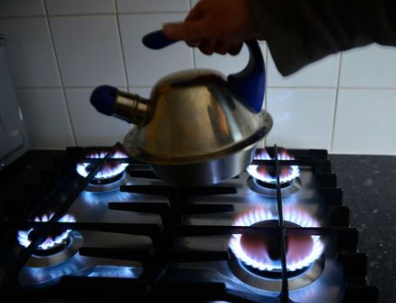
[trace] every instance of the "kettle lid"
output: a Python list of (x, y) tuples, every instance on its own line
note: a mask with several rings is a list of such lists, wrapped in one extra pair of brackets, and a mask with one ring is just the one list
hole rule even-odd
[[(244, 70), (236, 74), (229, 75), (227, 79), (234, 94), (236, 94), (244, 103), (249, 109), (255, 113), (259, 113), (263, 106), (265, 91), (266, 80), (265, 69), (265, 65), (262, 53), (256, 38), (245, 42), (249, 50), (250, 55), (248, 64)], [(147, 47), (154, 50), (160, 50), (176, 42), (177, 42), (166, 37), (162, 30), (161, 30), (150, 33), (143, 38), (143, 44)]]

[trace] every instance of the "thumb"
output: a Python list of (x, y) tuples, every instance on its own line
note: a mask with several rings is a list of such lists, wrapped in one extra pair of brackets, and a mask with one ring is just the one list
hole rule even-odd
[(208, 37), (208, 35), (210, 32), (210, 27), (204, 22), (201, 20), (199, 21), (188, 21), (177, 23), (168, 23), (163, 26), (163, 30), (166, 36), (171, 39), (175, 40), (179, 40), (188, 41), (197, 40)]

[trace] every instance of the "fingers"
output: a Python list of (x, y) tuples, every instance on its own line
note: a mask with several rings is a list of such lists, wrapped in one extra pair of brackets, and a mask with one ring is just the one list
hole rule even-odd
[(186, 44), (191, 47), (197, 47), (201, 45), (202, 41), (202, 39), (198, 39), (196, 40), (186, 41)]
[(203, 54), (210, 55), (217, 53), (223, 55), (227, 54), (238, 55), (242, 47), (242, 42), (229, 41), (217, 38), (217, 36), (214, 36), (214, 31), (207, 21), (203, 20), (186, 20), (188, 21), (177, 23), (169, 23), (164, 25), (163, 30), (167, 37), (174, 40), (183, 40), (191, 47), (198, 47)]
[(202, 2), (198, 2), (198, 3), (190, 12), (185, 20), (185, 21), (189, 21), (196, 20), (203, 18), (205, 15), (206, 11), (205, 7)]
[(210, 37), (210, 33), (211, 29), (208, 23), (203, 20), (199, 20), (197, 21), (188, 21), (177, 23), (168, 23), (163, 26), (163, 30), (166, 36), (171, 39), (176, 40), (193, 41), (197, 41), (204, 38)]
[[(204, 18), (206, 11), (205, 6), (204, 6), (202, 1), (201, 1), (197, 3), (197, 4), (190, 12), (186, 18), (185, 21), (197, 21)], [(197, 37), (197, 39), (186, 41), (185, 41), (188, 46), (193, 47), (197, 47), (202, 44), (202, 39), (198, 39)]]
[(238, 55), (241, 51), (243, 46), (243, 43), (236, 42), (238, 43), (234, 43), (230, 48), (228, 52), (230, 55), (234, 56)]
[(220, 54), (220, 55), (224, 55), (228, 53), (229, 49), (232, 44), (233, 43), (222, 40), (218, 40), (216, 43), (215, 47), (214, 52)]
[(215, 52), (216, 42), (218, 42), (214, 39), (203, 39), (201, 43), (198, 47), (202, 53), (206, 54), (207, 55), (211, 55)]
[(206, 54), (207, 55), (211, 55), (214, 53), (221, 54), (219, 55), (224, 55), (229, 54), (235, 56), (239, 54), (242, 48), (243, 44), (244, 43), (239, 43), (222, 40), (207, 39), (203, 39), (199, 45), (198, 47), (202, 53)]
[(240, 51), (243, 45), (242, 43), (235, 42), (223, 40), (218, 40), (215, 47), (214, 52), (223, 55), (230, 54), (234, 56), (238, 54), (239, 54)]

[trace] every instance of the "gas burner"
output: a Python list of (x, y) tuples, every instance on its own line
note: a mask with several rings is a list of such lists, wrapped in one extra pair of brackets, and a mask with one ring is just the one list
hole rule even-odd
[[(281, 291), (282, 269), (279, 238), (271, 235), (266, 236), (258, 235), (233, 235), (229, 244), (234, 257), (230, 263), (231, 268), (236, 276), (244, 282), (254, 287), (270, 291)], [(318, 278), (323, 270), (324, 264), (324, 258), (323, 256), (324, 246), (319, 236), (299, 236), (291, 235), (286, 238), (286, 262), (288, 273), (288, 277), (293, 279), (289, 280), (289, 286), (291, 290), (298, 289), (311, 283)], [(242, 216), (235, 222), (234, 226), (275, 227), (279, 226), (278, 217), (273, 215), (270, 211), (260, 208)], [(284, 210), (283, 220), (286, 227), (318, 227), (318, 223), (310, 216), (296, 209), (290, 208)]]
[[(67, 241), (72, 230), (66, 230), (50, 236), (38, 247), (38, 252), (49, 252), (65, 244)], [(30, 229), (29, 231), (19, 231), (18, 236), (18, 240), (21, 245), (25, 247), (29, 246), (31, 242), (31, 238), (34, 233), (34, 229)], [(48, 215), (44, 215), (41, 217), (37, 217), (33, 220), (36, 222), (48, 222), (52, 218), (54, 214)], [(70, 215), (64, 215), (58, 222), (76, 222), (75, 218)]]
[[(62, 231), (56, 232), (48, 236), (43, 243), (39, 245), (36, 251), (32, 255), (27, 264), (30, 267), (48, 267), (56, 265), (63, 262), (75, 254), (82, 245), (82, 238), (79, 233), (71, 230)], [(27, 247), (31, 244), (31, 240), (35, 232), (34, 228), (27, 231), (18, 231), (18, 239), (20, 246)], [(54, 214), (44, 216), (35, 218), (34, 222), (47, 222), (52, 218)], [(58, 222), (76, 222), (75, 218), (70, 215), (64, 215)]]
[[(125, 169), (128, 167), (129, 163), (106, 163), (101, 171), (97, 173), (93, 180), (90, 183), (86, 190), (95, 192), (98, 191), (108, 191), (116, 189), (120, 186), (125, 176)], [(88, 176), (94, 164), (81, 162), (77, 164), (76, 171), (84, 178)], [(101, 151), (97, 152), (93, 152), (87, 155), (86, 158), (95, 159), (102, 159), (108, 156), (108, 151)], [(117, 151), (108, 158), (115, 159), (125, 159), (129, 157), (121, 151)]]
[[(248, 178), (247, 183), (248, 187), (256, 193), (264, 195), (270, 197), (276, 197), (277, 193), (276, 184), (263, 183), (252, 177)], [(302, 185), (300, 180), (301, 179), (297, 178), (292, 181), (287, 183), (281, 184), (281, 193), (282, 197), (290, 196), (291, 194), (295, 193), (300, 189)]]
[[(256, 192), (266, 195), (272, 196), (276, 196), (277, 181), (276, 176), (276, 170), (275, 166), (265, 165), (252, 165), (254, 164), (248, 166), (247, 171), (251, 177), (248, 182), (249, 187)], [(288, 166), (280, 166), (280, 175), (279, 177), (281, 190), (283, 196), (291, 194), (295, 192), (301, 187), (301, 183), (299, 179), (300, 173), (300, 168), (296, 165), (292, 165)], [(254, 160), (275, 160), (275, 158), (270, 155), (266, 149), (255, 152)], [(296, 160), (293, 156), (289, 155), (285, 149), (279, 149), (278, 158), (281, 161)]]
[(89, 269), (91, 272), (86, 276), (91, 277), (116, 278), (136, 278), (140, 276), (140, 275), (143, 271), (143, 269), (139, 267), (133, 267), (113, 266), (97, 266), (92, 269)]

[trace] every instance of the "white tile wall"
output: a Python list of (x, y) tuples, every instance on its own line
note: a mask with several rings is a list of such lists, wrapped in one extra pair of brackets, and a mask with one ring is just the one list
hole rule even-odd
[(100, 85), (105, 83), (117, 86), (127, 86), (125, 76), (116, 18), (115, 16), (110, 15), (108, 16), (85, 16), (63, 17), (50, 17), (50, 23), (53, 34), (56, 51), (58, 55), (59, 63), (65, 86), (80, 87), (90, 87)]
[(5, 50), (9, 63), (10, 70), (14, 84), (18, 87), (59, 87), (61, 84), (49, 31), (46, 18), (16, 18), (14, 19), (0, 19), (0, 32), (7, 37)]
[(51, 149), (62, 148), (74, 145), (72, 130), (62, 89), (18, 89), (17, 94), (21, 107), (30, 139), (33, 148), (40, 148)]
[(193, 67), (192, 52), (184, 43), (177, 43), (161, 50), (149, 50), (141, 42), (142, 37), (146, 34), (161, 28), (163, 23), (184, 20), (185, 14), (134, 14), (132, 15), (121, 15), (120, 20), (121, 34), (129, 83), (129, 86), (152, 86), (161, 78), (173, 72)]
[(0, 17), (21, 16), (44, 16), (45, 12), (42, 0), (0, 0)]
[[(148, 97), (151, 88), (160, 78), (172, 72), (195, 67), (216, 69), (226, 74), (234, 73), (242, 69), (248, 60), (246, 48), (238, 57), (222, 56), (208, 57), (180, 43), (160, 51), (147, 50), (141, 43), (142, 35), (161, 28), (164, 22), (180, 21), (184, 19), (191, 6), (196, 6), (197, 0), (0, 0), (0, 34), (6, 35), (6, 51), (14, 82), (17, 88), (33, 144), (37, 148), (63, 148), (70, 145), (110, 145), (121, 140), (124, 134), (130, 127), (122, 122), (97, 114), (89, 103), (89, 95), (96, 85), (109, 84)], [(267, 63), (268, 92), (266, 96), (267, 106), (275, 121), (274, 128), (266, 142), (296, 148), (327, 148), (336, 153), (353, 153), (396, 154), (396, 116), (396, 49), (377, 46), (372, 46), (330, 57), (308, 67), (288, 78), (283, 78), (278, 72), (266, 46), (261, 44)]]
[(340, 87), (376, 88), (396, 88), (396, 48), (373, 45), (365, 48), (353, 50), (345, 53), (342, 58), (342, 71), (340, 79)]
[(268, 73), (271, 75), (268, 79), (268, 86), (277, 87), (337, 87), (338, 74), (339, 68), (339, 55), (334, 55), (312, 64), (304, 68), (291, 76), (285, 78), (279, 73), (271, 56), (269, 53), (268, 60)]
[(115, 13), (115, 4), (113, 0), (46, 0), (47, 10), (50, 15), (66, 15), (79, 14), (77, 15), (86, 14), (96, 14)]
[(145, 98), (150, 98), (150, 96), (152, 88), (142, 88), (130, 87), (129, 89), (128, 87), (128, 92), (132, 94), (137, 94), (142, 97)]
[(396, 153), (396, 89), (388, 90), (359, 90), (355, 89), (349, 90), (345, 89), (341, 89), (339, 93), (334, 138), (333, 151), (337, 153), (392, 154)]
[(315, 148), (328, 149), (330, 145), (333, 119), (333, 115), (336, 92), (336, 89), (309, 89), (297, 88), (299, 89), (285, 88), (280, 89), (274, 88), (268, 90), (267, 103), (267, 107), (274, 120), (274, 126), (267, 139), (267, 145), (277, 144), (283, 146), (299, 148)]
[[(93, 89), (66, 89), (66, 97), (70, 110), (74, 131), (75, 129), (77, 145), (84, 146), (84, 145), (101, 146), (113, 145), (119, 141), (122, 142), (124, 135), (131, 129), (131, 125), (123, 121), (99, 114), (92, 106), (89, 101)], [(135, 93), (142, 93), (140, 90)]]
[(185, 12), (189, 11), (189, 0), (143, 0), (145, 1), (139, 0), (116, 0), (118, 5), (118, 11), (122, 13), (134, 13), (157, 12)]
[(191, 0), (191, 2), (192, 8), (196, 6), (196, 4), (201, 0)]
[[(244, 69), (248, 62), (249, 57), (248, 47), (244, 46), (240, 54), (236, 56), (226, 55), (224, 56), (216, 54), (212, 56), (208, 56), (203, 54), (197, 49), (194, 50), (195, 62), (197, 68), (213, 69), (221, 72), (225, 75), (236, 73)], [(265, 57), (266, 51), (266, 44), (259, 44)]]

